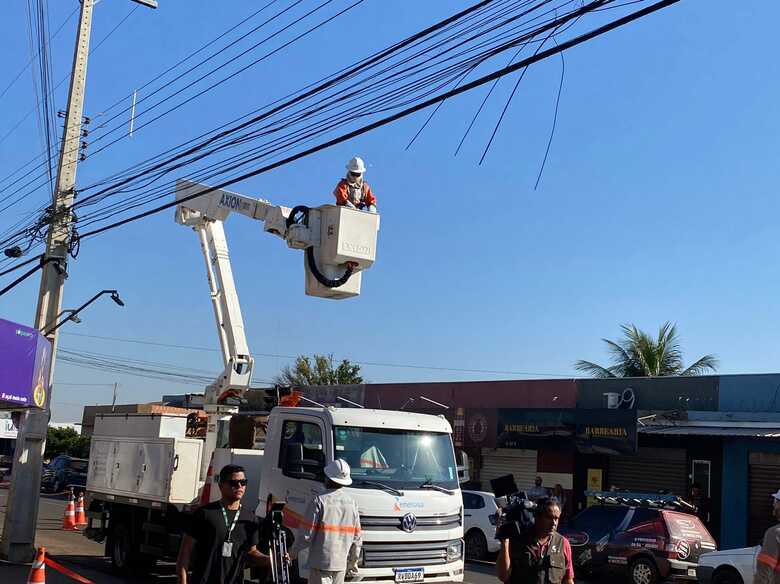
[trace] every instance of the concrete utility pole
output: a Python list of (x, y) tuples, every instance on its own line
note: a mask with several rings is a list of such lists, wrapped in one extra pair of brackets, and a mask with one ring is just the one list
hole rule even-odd
[[(59, 158), (57, 180), (47, 238), (44, 260), (54, 260), (44, 263), (34, 326), (41, 331), (50, 322), (55, 322), (61, 310), (63, 286), (66, 276), (68, 249), (70, 244), (73, 215), (70, 210), (75, 198), (75, 179), (78, 160), (87, 66), (94, 0), (81, 0), (81, 10), (61, 149)], [(43, 455), (50, 412), (47, 406), (46, 410), (29, 409), (24, 416), (19, 429), (14, 457), (12, 480), (8, 494), (6, 514), (0, 548), (0, 555), (11, 562), (31, 562), (35, 554), (35, 535), (37, 520)], [(51, 401), (58, 334), (56, 329), (47, 335), (52, 344), (51, 367), (49, 373), (49, 405)], [(156, 8), (157, 0), (133, 0), (137, 3)]]

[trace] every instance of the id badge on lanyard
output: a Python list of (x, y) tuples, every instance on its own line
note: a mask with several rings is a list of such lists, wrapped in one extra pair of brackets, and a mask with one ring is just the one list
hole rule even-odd
[(225, 541), (224, 543), (223, 541), (222, 552), (222, 556), (226, 558), (232, 557), (232, 545), (233, 545), (231, 541)]
[(233, 543), (231, 540), (232, 532), (235, 527), (237, 520), (241, 510), (241, 506), (240, 505), (234, 516), (232, 523), (229, 524), (226, 511), (224, 506), (221, 506), (223, 517), (227, 530), (226, 541), (223, 542), (222, 549), (222, 557), (229, 558), (227, 557), (232, 557), (232, 549)]

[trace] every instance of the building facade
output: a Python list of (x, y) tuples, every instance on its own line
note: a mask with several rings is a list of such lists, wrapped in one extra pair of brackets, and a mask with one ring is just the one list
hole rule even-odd
[(374, 384), (310, 389), (321, 403), (345, 405), (341, 397), (371, 408), (399, 409), (444, 415), (453, 426), (456, 448), (468, 453), (471, 463), (471, 487), (490, 491), (490, 480), (512, 472), (520, 489), (529, 488), (538, 475), (548, 489), (560, 484), (565, 493), (565, 516), (570, 516), (590, 504), (585, 492), (610, 489), (674, 494), (690, 500), (692, 485), (700, 487), (699, 514), (723, 549), (755, 545), (771, 522), (771, 494), (780, 489), (780, 374), (708, 376), (680, 378), (647, 378)]

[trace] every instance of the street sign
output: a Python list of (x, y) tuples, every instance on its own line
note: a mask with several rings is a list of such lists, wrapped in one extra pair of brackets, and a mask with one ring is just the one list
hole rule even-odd
[(34, 328), (27, 327), (11, 321), (0, 319), (0, 409), (47, 408), (49, 393), (48, 375), (52, 349), (50, 341)]

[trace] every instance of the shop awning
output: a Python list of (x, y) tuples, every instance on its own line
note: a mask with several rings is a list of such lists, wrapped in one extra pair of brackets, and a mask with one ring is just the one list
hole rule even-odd
[(774, 422), (751, 422), (733, 421), (713, 422), (682, 421), (671, 423), (653, 423), (637, 426), (640, 434), (666, 435), (724, 436), (765, 438), (780, 438), (780, 423)]

